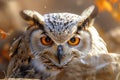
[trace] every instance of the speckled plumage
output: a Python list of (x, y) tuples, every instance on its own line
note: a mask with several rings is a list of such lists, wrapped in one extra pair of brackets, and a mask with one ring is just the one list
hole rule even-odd
[[(11, 60), (9, 66), (8, 65), (7, 77), (26, 78), (34, 78), (42, 80), (67, 80), (65, 79), (74, 80), (112, 80), (117, 76), (114, 74), (119, 72), (114, 72), (114, 69), (111, 67), (116, 67), (115, 71), (119, 71), (119, 67), (120, 65), (118, 65), (118, 67), (115, 66), (111, 63), (116, 59), (111, 57), (108, 53), (105, 42), (103, 40), (99, 35), (96, 29), (94, 28), (93, 23), (93, 19), (95, 16), (95, 14), (93, 14), (96, 10), (95, 11), (95, 6), (92, 6), (87, 9), (80, 15), (78, 15), (70, 13), (53, 13), (42, 15), (35, 11), (27, 10), (22, 11), (21, 15), (26, 21), (31, 22), (32, 20), (32, 25), (30, 22), (30, 26), (23, 35), (20, 36), (12, 45), (10, 51)], [(80, 42), (75, 45), (74, 46), (69, 44), (69, 42), (74, 36)], [(48, 41), (50, 40), (53, 42), (49, 45), (44, 45), (41, 39), (41, 38), (45, 39), (42, 37), (48, 37), (50, 38), (44, 40)], [(106, 65), (105, 63), (110, 63)], [(104, 65), (102, 66), (98, 67), (100, 66), (98, 65)], [(100, 77), (99, 75), (103, 74)], [(104, 75), (106, 76), (104, 78), (103, 75)], [(105, 70), (103, 69), (106, 68)]]
[[(50, 37), (55, 38), (53, 39), (59, 43), (61, 43), (69, 39), (70, 36), (73, 36), (71, 35), (77, 31), (77, 27), (76, 27), (80, 20), (82, 21), (81, 18), (82, 20), (81, 16), (75, 15), (77, 14), (65, 13), (56, 13), (58, 14), (54, 13), (50, 13), (52, 14), (48, 14), (44, 15), (45, 23), (45, 27), (46, 25), (45, 30), (46, 31), (51, 34), (48, 36), (52, 36)], [(56, 37), (57, 36), (59, 37)]]

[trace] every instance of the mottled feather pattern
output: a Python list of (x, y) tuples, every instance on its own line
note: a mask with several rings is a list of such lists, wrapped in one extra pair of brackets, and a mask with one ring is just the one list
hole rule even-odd
[[(45, 30), (50, 33), (51, 33), (50, 37), (51, 36), (57, 41), (62, 42), (67, 40), (67, 37), (73, 36), (71, 35), (76, 32), (77, 28), (78, 27), (74, 27), (78, 25), (78, 23), (81, 19), (81, 17), (75, 14), (67, 13), (56, 13), (58, 14), (54, 13), (50, 13), (52, 14), (48, 14), (44, 15), (45, 21), (45, 27), (46, 25)], [(61, 36), (58, 38), (56, 38), (56, 36)]]
[(33, 22), (35, 24), (29, 24), (30, 26), (18, 39), (14, 41), (12, 45), (10, 50), (11, 60), (9, 64), (7, 73), (7, 77), (18, 78), (32, 78), (43, 80), (68, 80), (66, 79), (73, 80), (119, 80), (120, 74), (120, 66), (119, 62), (120, 58), (119, 56), (115, 55), (108, 54), (107, 47), (106, 49), (106, 44), (97, 31), (93, 25), (94, 17), (97, 15), (93, 15), (93, 14), (95, 10), (95, 6), (92, 6), (87, 9), (80, 15), (69, 13), (52, 13), (46, 14), (42, 16), (42, 15), (35, 11), (28, 10), (24, 10), (21, 14), (23, 18), (24, 19), (29, 22)]

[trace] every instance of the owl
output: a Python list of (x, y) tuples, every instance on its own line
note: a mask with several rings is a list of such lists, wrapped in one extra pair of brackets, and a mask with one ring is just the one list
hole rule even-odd
[(105, 42), (103, 40), (99, 35), (97, 31), (93, 25), (94, 19), (96, 16), (97, 12), (97, 8), (93, 5), (83, 11), (81, 15), (74, 14), (70, 13), (51, 13), (43, 15), (42, 15), (35, 11), (29, 10), (24, 10), (20, 13), (23, 19), (27, 21), (29, 25), (26, 30), (20, 37), (15, 40), (11, 46), (10, 51), (11, 60), (10, 61), (7, 72), (7, 78), (25, 78), (45, 80), (67, 80), (65, 79), (74, 80), (114, 80), (119, 78), (120, 64), (119, 66), (120, 57), (119, 55), (113, 54), (108, 54), (108, 53)]

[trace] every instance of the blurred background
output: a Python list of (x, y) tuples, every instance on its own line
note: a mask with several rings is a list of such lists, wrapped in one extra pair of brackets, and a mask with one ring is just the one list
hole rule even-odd
[(9, 54), (9, 48), (12, 42), (24, 32), (27, 26), (27, 25), (23, 19), (19, 16), (19, 12), (22, 10), (26, 9), (35, 10), (42, 14), (57, 12), (67, 12), (74, 13), (80, 15), (83, 10), (94, 4), (96, 4), (99, 10), (99, 13), (95, 20), (95, 22), (94, 24), (96, 28), (107, 44), (107, 45), (109, 52), (120, 53), (120, 0), (0, 0), (0, 79), (5, 77), (7, 66), (9, 62), (10, 59)]

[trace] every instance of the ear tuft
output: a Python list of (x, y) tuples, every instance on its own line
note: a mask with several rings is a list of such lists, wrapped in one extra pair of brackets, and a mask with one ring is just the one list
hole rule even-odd
[(32, 25), (35, 24), (39, 24), (43, 25), (44, 23), (44, 19), (42, 15), (37, 12), (33, 10), (24, 10), (20, 12), (21, 17), (28, 22), (28, 24)]
[(83, 11), (81, 15), (83, 18), (91, 18), (91, 19), (96, 17), (98, 13), (98, 9), (97, 6), (93, 5)]
[(98, 7), (95, 5), (93, 10), (90, 16), (90, 18), (95, 18), (98, 14)]
[(83, 11), (81, 15), (82, 20), (81, 18), (82, 22), (81, 20), (78, 25), (78, 29), (81, 29), (79, 30), (84, 29), (85, 29), (92, 25), (93, 25), (94, 20), (92, 19), (95, 18), (97, 16), (98, 12), (98, 10), (96, 6), (93, 5)]

